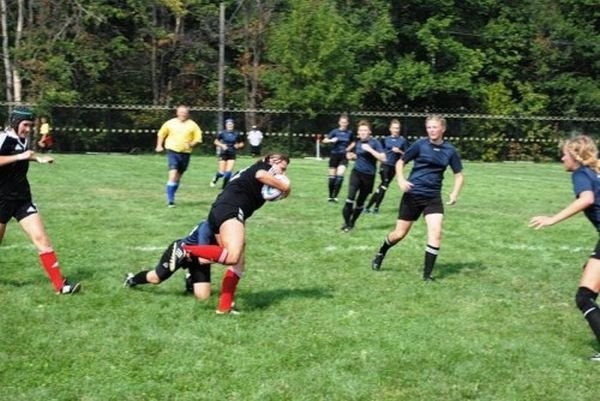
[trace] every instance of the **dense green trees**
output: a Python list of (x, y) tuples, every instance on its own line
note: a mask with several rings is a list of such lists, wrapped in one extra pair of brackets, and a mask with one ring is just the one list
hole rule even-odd
[[(406, 105), (411, 109), (467, 110), (495, 114), (545, 114), (596, 115), (600, 113), (600, 7), (595, 0), (406, 0), (402, 1), (320, 0), (227, 0), (225, 97), (227, 107), (252, 108), (271, 107), (301, 111), (311, 115), (324, 110), (400, 110)], [(181, 101), (203, 106), (217, 105), (218, 1), (195, 0), (1, 0), (6, 7), (3, 88), (6, 100), (20, 99), (44, 105), (62, 103), (172, 104)]]

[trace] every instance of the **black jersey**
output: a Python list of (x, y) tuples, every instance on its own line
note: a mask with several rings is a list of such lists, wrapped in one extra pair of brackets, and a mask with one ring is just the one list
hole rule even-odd
[[(9, 200), (26, 200), (31, 199), (30, 185), (27, 179), (27, 175), (29, 164), (29, 160), (24, 160), (0, 166), (0, 199)], [(4, 156), (13, 155), (25, 152), (28, 146), (27, 140), (19, 137), (11, 130), (0, 132), (0, 156)]]
[(261, 191), (263, 183), (256, 179), (256, 175), (257, 171), (262, 170), (270, 171), (271, 166), (268, 162), (260, 161), (236, 173), (218, 196), (212, 206), (212, 208), (217, 208), (221, 205), (233, 206), (242, 210), (244, 214), (244, 219), (248, 218), (258, 209), (263, 206), (265, 200), (262, 196)]

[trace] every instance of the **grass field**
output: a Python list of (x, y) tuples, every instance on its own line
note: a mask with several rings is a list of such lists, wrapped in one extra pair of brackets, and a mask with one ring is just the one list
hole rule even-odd
[[(447, 209), (442, 247), (435, 272), (439, 281), (425, 285), (420, 279), (425, 241), (424, 222), (420, 220), (406, 239), (390, 251), (380, 273), (370, 270), (371, 258), (395, 222), (399, 192), (395, 185), (389, 192), (379, 215), (362, 215), (353, 233), (341, 234), (341, 204), (326, 203), (326, 162), (293, 159), (289, 172), (294, 188), (290, 199), (265, 206), (248, 221), (247, 273), (240, 283), (237, 302), (242, 316), (215, 316), (216, 296), (204, 304), (184, 295), (182, 274), (159, 286), (130, 289), (121, 287), (124, 273), (153, 266), (168, 242), (184, 235), (205, 215), (218, 190), (207, 186), (217, 164), (214, 158), (195, 157), (178, 193), (177, 209), (164, 207), (165, 159), (159, 156), (99, 155), (57, 155), (55, 165), (32, 165), (29, 176), (37, 202), (66, 274), (83, 282), (83, 292), (75, 296), (56, 296), (38, 261), (36, 252), (14, 221), (10, 223), (0, 253), (0, 400), (545, 400), (596, 400), (599, 366), (588, 361), (596, 342), (573, 300), (582, 265), (597, 240), (593, 227), (581, 216), (540, 232), (526, 227), (530, 216), (554, 212), (572, 200), (570, 177), (559, 164), (493, 164), (465, 163), (466, 184), (458, 205)], [(212, 288), (217, 293), (223, 269), (215, 265)], [(240, 158), (238, 168), (251, 164), (251, 158)], [(451, 188), (451, 175), (446, 178), (445, 192)]]

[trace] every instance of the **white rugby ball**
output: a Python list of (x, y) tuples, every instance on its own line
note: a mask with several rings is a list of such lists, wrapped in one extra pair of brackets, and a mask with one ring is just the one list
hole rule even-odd
[[(274, 201), (282, 199), (284, 197), (282, 193), (279, 189), (265, 184), (262, 188), (261, 193), (264, 200), (270, 201)], [(276, 174), (274, 177), (279, 180), (285, 182), (289, 184), (290, 180), (286, 175), (280, 174)]]

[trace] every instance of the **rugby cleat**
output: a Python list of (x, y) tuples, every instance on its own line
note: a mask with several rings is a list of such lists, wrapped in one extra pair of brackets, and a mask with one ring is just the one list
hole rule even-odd
[(424, 276), (423, 279), (426, 282), (435, 282), (435, 278), (433, 276), (429, 275), (428, 276)]
[(372, 266), (372, 270), (378, 271), (382, 268), (381, 267), (384, 257), (385, 256), (381, 253), (377, 253), (372, 261), (371, 268)]
[(81, 287), (80, 283), (71, 283), (69, 280), (65, 279), (62, 287), (58, 293), (57, 291), (57, 294), (62, 295), (72, 294), (76, 293), (80, 291)]
[(600, 353), (597, 353), (595, 354), (589, 358), (590, 361), (599, 362), (600, 362)]
[(130, 288), (135, 287), (136, 285), (136, 284), (133, 280), (134, 274), (132, 273), (127, 273), (124, 279), (123, 283), (123, 287)]

